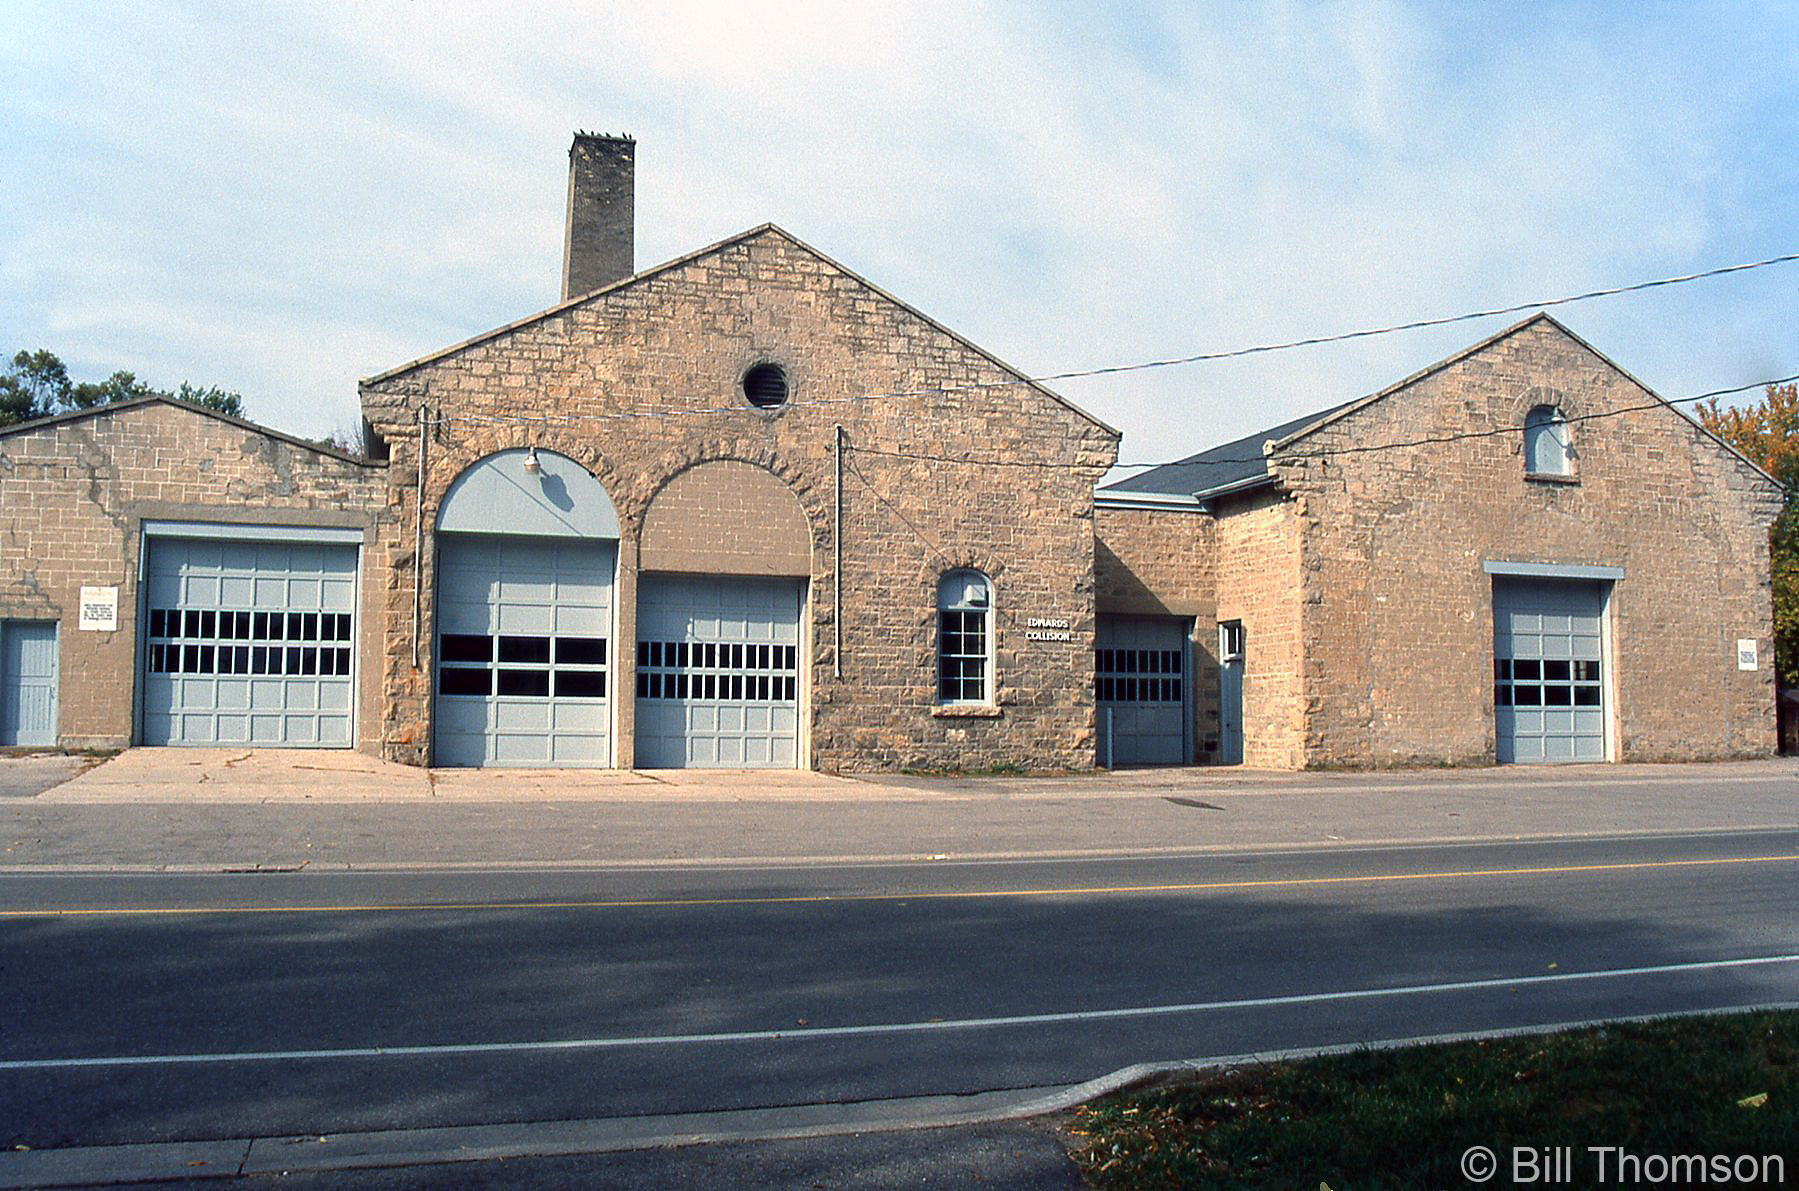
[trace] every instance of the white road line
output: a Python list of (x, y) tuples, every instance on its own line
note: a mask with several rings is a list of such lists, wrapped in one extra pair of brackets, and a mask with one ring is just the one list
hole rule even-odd
[(372, 1046), (330, 1049), (2, 1060), (0, 1072), (77, 1068), (171, 1066), (205, 1064), (597, 1050), (729, 1042), (783, 1041), (1086, 1022), (1517, 987), (1570, 982), (1708, 971), (1799, 963), (1799, 954), (1779, 955), (1439, 983), (1231, 1000), (1009, 1016), (793, 1029), (609, 1038), (400, 1046)]

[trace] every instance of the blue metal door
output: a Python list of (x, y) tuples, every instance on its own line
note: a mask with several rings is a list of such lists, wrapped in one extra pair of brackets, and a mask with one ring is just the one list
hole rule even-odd
[(1606, 760), (1607, 716), (1603, 621), (1606, 591), (1601, 582), (1500, 577), (1494, 583), (1494, 648), (1496, 759), (1501, 762), (1555, 762)]
[(438, 658), (434, 756), (442, 766), (603, 767), (611, 764), (610, 644), (616, 547), (614, 541), (446, 533), (439, 537)]
[(1245, 655), (1244, 627), (1240, 621), (1228, 621), (1219, 624), (1220, 710), (1220, 741), (1219, 762), (1223, 764), (1242, 764), (1244, 755), (1243, 714), (1243, 675)]
[(159, 538), (150, 540), (146, 587), (143, 740), (148, 745), (244, 745), (350, 747), (352, 739), (357, 547), (296, 542)]
[(798, 743), (800, 682), (799, 629), (804, 585), (792, 579), (686, 577), (652, 575), (640, 581), (637, 631), (636, 760), (637, 767), (794, 768), (799, 764)]
[(1098, 759), (1105, 766), (1147, 764), (1178, 765), (1187, 762), (1187, 654), (1188, 620), (1164, 617), (1104, 616), (1096, 620), (1095, 665)]
[(57, 683), (58, 679), (56, 622), (0, 621), (0, 746), (55, 746), (56, 740)]

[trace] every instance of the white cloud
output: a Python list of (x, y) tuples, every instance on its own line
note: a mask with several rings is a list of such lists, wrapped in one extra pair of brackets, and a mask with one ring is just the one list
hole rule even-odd
[[(1028, 370), (1048, 372), (1294, 337), (1566, 292), (1788, 250), (1799, 199), (1793, 143), (1796, 16), (1776, 8), (1755, 14), (1753, 38), (1714, 13), (1623, 22), (1612, 5), (1566, 6), (1529, 23), (1461, 8), (1372, 3), (1113, 10), (1019, 4), (792, 4), (382, 4), (227, 7), (12, 8), (0, 35), (0, 134), (16, 147), (0, 190), (0, 324), (17, 346), (52, 346), (80, 369), (243, 387), (256, 417), (301, 433), (322, 433), (354, 417), (355, 379), (549, 304), (557, 292), (567, 137), (576, 126), (637, 134), (639, 262), (665, 259), (770, 218)], [(1378, 387), (1492, 329), (1463, 328), (1061, 386), (1127, 434), (1127, 457), (1188, 451)], [(1566, 319), (1669, 394), (1743, 379), (1751, 365), (1799, 371), (1793, 279), (1769, 277), (1572, 309)]]

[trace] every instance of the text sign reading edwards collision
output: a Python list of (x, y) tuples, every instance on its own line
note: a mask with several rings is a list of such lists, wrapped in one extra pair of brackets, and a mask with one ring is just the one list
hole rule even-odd
[(1069, 620), (1065, 618), (1029, 617), (1026, 621), (1026, 637), (1028, 641), (1059, 642), (1072, 642), (1072, 636)]

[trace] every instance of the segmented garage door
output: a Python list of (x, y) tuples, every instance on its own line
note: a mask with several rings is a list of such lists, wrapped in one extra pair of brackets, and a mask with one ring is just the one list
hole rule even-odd
[(1186, 760), (1186, 621), (1175, 618), (1103, 616), (1096, 621), (1095, 676), (1099, 742), (1098, 760), (1103, 764), (1183, 764)]
[(608, 541), (443, 534), (439, 538), (438, 621), (438, 692), (435, 704), (435, 759), (445, 766), (605, 766), (610, 764), (610, 644), (615, 543)]
[(1606, 753), (1606, 720), (1602, 622), (1605, 590), (1599, 582), (1497, 577), (1494, 586), (1495, 632), (1495, 715), (1497, 760), (1506, 762), (1604, 761)]
[(638, 621), (636, 697), (636, 765), (643, 767), (794, 767), (798, 764), (799, 630), (802, 585), (798, 580), (648, 576), (641, 580)]
[(348, 747), (352, 742), (354, 648), (357, 548), (349, 545), (151, 538), (147, 571), (143, 739), (151, 745), (247, 744), (277, 746)]

